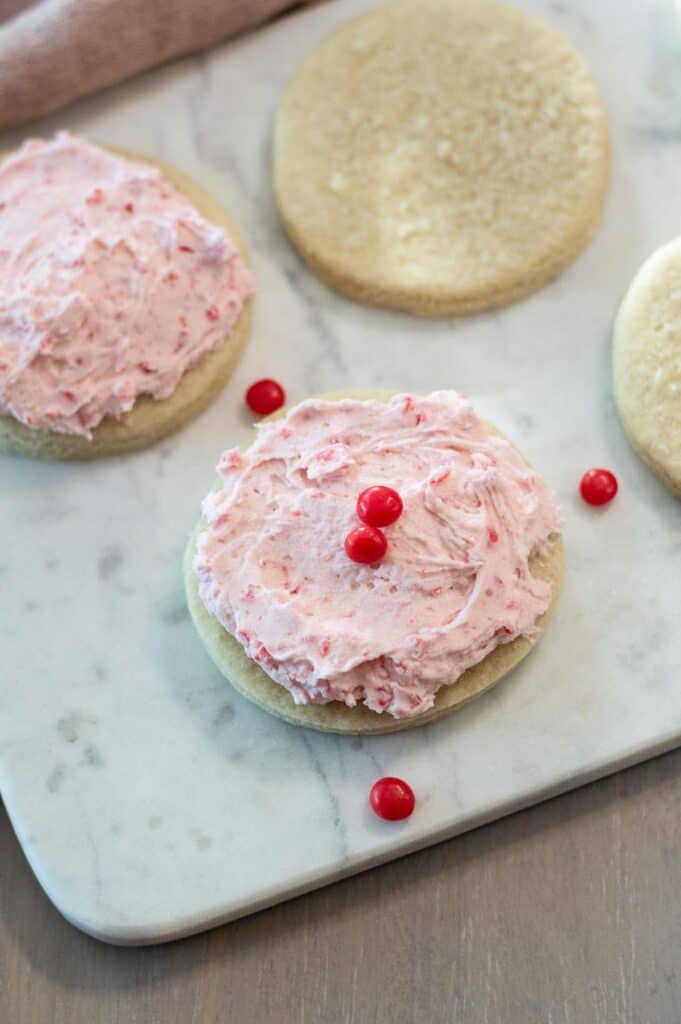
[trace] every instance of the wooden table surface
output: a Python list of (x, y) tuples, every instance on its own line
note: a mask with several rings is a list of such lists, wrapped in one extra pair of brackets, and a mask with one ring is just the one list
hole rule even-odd
[(124, 950), (100, 944), (69, 927), (47, 901), (25, 862), (4, 813), (0, 812), (0, 1021), (4, 1024), (261, 1024), (469, 1024), (678, 1024), (681, 1020), (681, 750), (438, 846), (203, 935), (160, 947)]

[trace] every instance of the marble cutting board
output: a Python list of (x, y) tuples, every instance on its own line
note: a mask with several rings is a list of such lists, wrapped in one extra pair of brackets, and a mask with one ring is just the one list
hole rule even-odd
[[(681, 164), (681, 19), (672, 0), (520, 1), (570, 37), (592, 65), (609, 111), (613, 141), (613, 178), (603, 222), (590, 249), (557, 281), (524, 303), (476, 318), (431, 322), (361, 308), (331, 294), (302, 267), (284, 238), (274, 209), (268, 177), (270, 127), (278, 96), (300, 56), (328, 29), (369, 5), (361, 0), (338, 0), (282, 20), (255, 35), (149, 75), (46, 120), (33, 129), (42, 134), (62, 126), (175, 163), (223, 199), (250, 240), (259, 289), (253, 340), (229, 388), (198, 422), (148, 452), (89, 465), (50, 465), (3, 457), (0, 463), (0, 787), (19, 839), (46, 893), (70, 921), (91, 934), (118, 944), (161, 941), (206, 928), (462, 831), (681, 743), (681, 585), (681, 508), (631, 453), (613, 408), (609, 379), (609, 331), (615, 305), (632, 274), (651, 250), (681, 231), (678, 183)], [(450, 385), (474, 395), (479, 411), (511, 436), (555, 487), (565, 512), (568, 573), (559, 612), (543, 644), (502, 685), (463, 711), (429, 728), (374, 740), (324, 736), (286, 726), (239, 698), (211, 666), (186, 615), (180, 568), (182, 549), (221, 448), (240, 440), (249, 426), (240, 401), (246, 384), (265, 373), (283, 380), (293, 401), (322, 390), (372, 386), (424, 390)], [(373, 779), (388, 773), (407, 777), (419, 796), (413, 819), (391, 826), (372, 817), (366, 802)], [(575, 498), (579, 476), (592, 464), (615, 469), (622, 487), (616, 504), (599, 512)], [(0, 140), (3, 149), (21, 140), (17, 132)]]

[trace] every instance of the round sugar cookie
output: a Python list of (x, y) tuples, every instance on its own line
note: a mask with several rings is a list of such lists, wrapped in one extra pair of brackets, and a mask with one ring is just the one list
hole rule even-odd
[[(252, 299), (247, 299), (237, 322), (224, 343), (208, 354), (193, 367), (184, 373), (175, 391), (166, 399), (157, 400), (147, 395), (138, 396), (132, 409), (118, 419), (107, 416), (93, 429), (91, 441), (85, 436), (60, 433), (44, 429), (32, 429), (10, 416), (0, 416), (0, 451), (35, 458), (61, 460), (86, 460), (118, 454), (143, 448), (178, 430), (197, 416), (212, 402), (227, 383), (239, 360), (249, 336), (252, 316)], [(118, 148), (104, 147), (124, 158), (157, 167), (163, 175), (176, 189), (190, 200), (202, 216), (225, 229), (234, 243), (244, 263), (249, 263), (245, 244), (232, 220), (215, 198), (190, 178), (169, 165)]]
[[(238, 692), (268, 712), (290, 723), (326, 732), (356, 735), (379, 735), (410, 729), (432, 722), (460, 708), (492, 687), (529, 654), (543, 633), (555, 609), (561, 589), (564, 569), (563, 543), (560, 536), (553, 537), (545, 554), (536, 554), (529, 560), (533, 575), (550, 583), (552, 590), (551, 605), (538, 620), (536, 633), (530, 638), (519, 637), (509, 643), (500, 645), (481, 661), (464, 672), (454, 685), (443, 685), (436, 695), (434, 706), (425, 712), (408, 719), (396, 719), (386, 713), (379, 714), (362, 705), (351, 708), (341, 703), (297, 705), (287, 689), (273, 681), (245, 652), (242, 646), (206, 609), (199, 595), (198, 581), (192, 568), (198, 536), (207, 526), (201, 519), (190, 537), (184, 556), (184, 579), (189, 611), (200, 638), (218, 669)], [(317, 397), (333, 400), (345, 398), (388, 400), (394, 392), (380, 391), (361, 391), (326, 394)], [(281, 418), (289, 410), (283, 409), (269, 418)], [(490, 433), (500, 433), (487, 423)]]
[(619, 308), (613, 331), (613, 369), (615, 398), (622, 423), (633, 447), (673, 494), (681, 498), (681, 238), (677, 238), (653, 253), (635, 276)]
[(321, 42), (301, 63), (285, 91), (277, 116), (274, 137), (274, 187), (286, 232), (314, 272), (333, 288), (361, 302), (432, 316), (470, 313), (513, 301), (540, 287), (574, 260), (593, 234), (603, 204), (609, 166), (606, 118), (596, 88), (582, 59), (553, 29), (511, 7), (485, 0), (403, 0), (353, 19)]

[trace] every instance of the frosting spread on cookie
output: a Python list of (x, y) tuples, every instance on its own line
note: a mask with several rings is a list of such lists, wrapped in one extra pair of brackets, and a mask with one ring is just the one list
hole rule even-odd
[(32, 139), (0, 165), (0, 413), (9, 414), (27, 426), (89, 436), (105, 416), (121, 417), (143, 393), (161, 399), (172, 395), (184, 372), (224, 341), (238, 319), (245, 300), (253, 291), (252, 277), (225, 231), (207, 220), (153, 168), (112, 154), (64, 131), (49, 141)]
[[(500, 644), (533, 632), (537, 619), (550, 605), (551, 586), (531, 575), (527, 559), (561, 528), (561, 517), (547, 486), (507, 441), (488, 434), (465, 395), (442, 390), (425, 397), (401, 394), (388, 401), (304, 401), (281, 420), (261, 424), (256, 441), (245, 451), (227, 450), (218, 463), (221, 487), (207, 496), (202, 506), (207, 528), (199, 537), (194, 567), (203, 604), (271, 677), (290, 691), (296, 703), (365, 702), (370, 709), (403, 718), (428, 710), (440, 685), (451, 683)], [(377, 566), (360, 566), (346, 556), (342, 540), (358, 522), (354, 508), (359, 491), (372, 484), (386, 484), (398, 491), (405, 505), (401, 517), (385, 530), (388, 552)]]

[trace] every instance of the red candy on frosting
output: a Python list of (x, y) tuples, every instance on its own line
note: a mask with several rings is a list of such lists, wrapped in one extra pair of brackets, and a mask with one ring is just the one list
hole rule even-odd
[(402, 499), (395, 490), (386, 486), (376, 485), (362, 491), (357, 499), (356, 508), (358, 518), (366, 525), (353, 530), (347, 535), (344, 545), (348, 557), (357, 563), (372, 564), (378, 562), (385, 554), (387, 547), (386, 537), (379, 528), (390, 525), (398, 519), (403, 509)]
[(374, 564), (384, 557), (387, 547), (387, 541), (384, 534), (380, 530), (370, 526), (362, 526), (353, 530), (346, 536), (344, 544), (345, 550), (349, 558), (355, 562), (365, 564)]
[(376, 485), (368, 488), (361, 492), (357, 500), (357, 515), (362, 522), (371, 527), (385, 527), (394, 523), (402, 513), (403, 505), (400, 495), (392, 488), (380, 485)]

